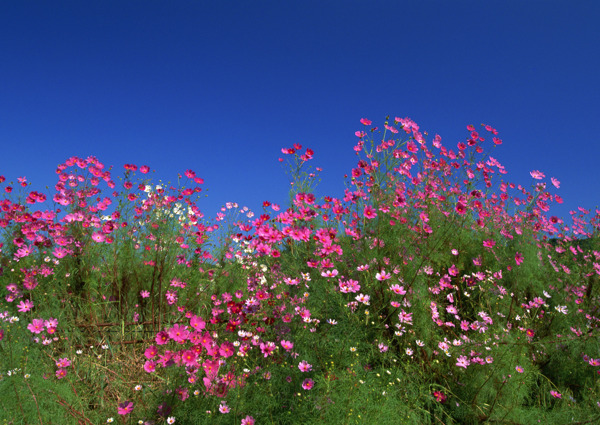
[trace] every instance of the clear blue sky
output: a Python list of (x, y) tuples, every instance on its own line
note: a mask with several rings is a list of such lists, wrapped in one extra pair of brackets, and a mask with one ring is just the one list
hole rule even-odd
[(429, 135), (440, 134), (445, 145), (453, 146), (467, 137), (467, 124), (487, 123), (497, 128), (504, 143), (493, 155), (508, 169), (507, 180), (529, 185), (534, 168), (560, 180), (564, 206), (550, 211), (562, 216), (578, 206), (592, 208), (600, 203), (600, 29), (600, 1), (517, 1), (355, 1), (100, 1), (4, 1), (0, 6), (0, 173), (11, 180), (25, 175), (36, 190), (55, 183), (55, 166), (69, 157), (94, 155), (120, 172), (124, 163), (147, 164), (166, 182), (191, 167), (205, 180), (208, 196), (200, 207), (211, 217), (223, 202), (232, 201), (258, 209), (264, 199), (284, 204), (289, 183), (278, 161), (280, 149), (298, 142), (315, 150), (314, 164), (324, 169), (318, 193), (339, 196), (343, 191), (343, 176), (356, 164), (352, 147), (363, 116), (381, 126), (386, 115), (413, 118)]

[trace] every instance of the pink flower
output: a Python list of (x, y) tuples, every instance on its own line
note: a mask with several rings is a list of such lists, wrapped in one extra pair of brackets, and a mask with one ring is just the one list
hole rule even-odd
[(558, 391), (551, 390), (550, 393), (553, 397), (561, 399), (562, 397), (561, 393), (557, 392)]
[(391, 278), (391, 274), (386, 272), (387, 271), (383, 270), (379, 273), (376, 273), (376, 279), (379, 281), (383, 281)]
[(64, 378), (67, 374), (66, 370), (61, 368), (56, 371), (56, 376), (59, 380), (60, 379)]
[(523, 373), (524, 371), (524, 369), (520, 366), (516, 366), (515, 369), (518, 373)]
[(42, 332), (44, 328), (44, 321), (41, 319), (35, 319), (26, 327), (33, 333), (38, 334)]
[(220, 404), (219, 409), (220, 413), (225, 414), (230, 412), (230, 408), (229, 407), (225, 402), (221, 402), (221, 406)]
[(490, 239), (488, 240), (484, 240), (483, 242), (483, 246), (486, 248), (493, 248), (495, 246), (496, 242), (494, 240)]
[(469, 365), (469, 361), (467, 357), (463, 355), (461, 355), (457, 360), (456, 366), (465, 368), (466, 369)]
[(61, 247), (57, 247), (53, 252), (53, 255), (58, 258), (63, 258), (70, 253), (69, 252), (69, 251)]
[(312, 365), (311, 365), (304, 360), (299, 363), (298, 368), (303, 372), (307, 372), (312, 370)]
[(119, 404), (118, 407), (118, 414), (123, 415), (124, 415), (128, 414), (132, 412), (134, 407), (134, 403), (130, 401), (126, 401), (124, 402)]
[(539, 180), (544, 178), (545, 176), (545, 174), (537, 170), (534, 170), (530, 172), (530, 176), (531, 174), (532, 178), (537, 179)]
[(32, 309), (34, 306), (33, 302), (29, 301), (31, 300), (26, 300), (20, 302), (17, 307), (19, 312), (26, 312)]
[(303, 389), (308, 390), (312, 389), (314, 385), (314, 381), (312, 379), (308, 378), (303, 381), (302, 386)]
[(57, 361), (56, 362), (56, 366), (59, 368), (65, 368), (71, 365), (71, 363), (69, 359), (67, 358), (62, 358)]
[(100, 232), (96, 232), (92, 234), (92, 238), (95, 242), (100, 243), (104, 241), (105, 239), (105, 235)]
[(255, 423), (255, 419), (251, 416), (249, 415), (247, 416), (241, 420), (241, 425), (254, 425)]
[(143, 298), (148, 298), (150, 296), (150, 292), (146, 290), (142, 290), (140, 293), (140, 296)]
[(292, 342), (284, 340), (282, 340), (281, 343), (282, 347), (288, 352), (292, 350), (294, 345)]
[(551, 179), (552, 184), (558, 189), (559, 187), (560, 189), (560, 181), (559, 181), (553, 177)]
[(406, 293), (406, 291), (403, 286), (400, 286), (397, 284), (393, 285), (390, 288), (391, 291), (398, 295), (405, 295)]
[(372, 124), (372, 121), (368, 119), (364, 118), (361, 118), (360, 120), (361, 124), (365, 125), (367, 126)]

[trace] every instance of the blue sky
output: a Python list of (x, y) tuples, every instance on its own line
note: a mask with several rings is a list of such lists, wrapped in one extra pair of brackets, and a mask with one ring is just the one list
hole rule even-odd
[(315, 150), (314, 164), (324, 169), (318, 193), (339, 196), (343, 192), (343, 176), (356, 164), (352, 147), (363, 116), (381, 126), (386, 115), (413, 118), (429, 135), (441, 134), (444, 145), (453, 146), (467, 137), (466, 125), (485, 123), (497, 128), (504, 143), (493, 154), (508, 170), (507, 180), (530, 185), (529, 171), (536, 169), (561, 181), (560, 194), (566, 203), (550, 211), (562, 216), (579, 206), (593, 208), (599, 203), (600, 113), (600, 1), (315, 1), (297, 1), (112, 1), (2, 2), (0, 10), (0, 174), (12, 180), (25, 175), (36, 190), (55, 184), (55, 166), (69, 157), (94, 155), (120, 172), (124, 163), (145, 164), (156, 170), (156, 178), (173, 181), (189, 167), (204, 178), (208, 196), (199, 207), (210, 217), (227, 200), (258, 209), (264, 199), (284, 204), (289, 184), (279, 161), (281, 148), (298, 143)]

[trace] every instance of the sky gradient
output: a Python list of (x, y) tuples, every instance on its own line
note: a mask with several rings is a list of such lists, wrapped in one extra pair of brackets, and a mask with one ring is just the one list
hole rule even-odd
[(600, 1), (303, 1), (122, 1), (80, 2), (13, 1), (0, 4), (0, 174), (13, 181), (25, 175), (36, 191), (56, 183), (55, 167), (71, 156), (94, 156), (120, 173), (125, 163), (151, 166), (156, 180), (176, 181), (177, 174), (191, 168), (204, 178), (208, 196), (200, 206), (207, 216), (214, 216), (219, 206), (230, 200), (257, 210), (264, 200), (285, 204), (289, 183), (278, 160), (282, 148), (297, 142), (316, 151), (313, 165), (323, 167), (318, 194), (340, 197), (344, 191), (343, 176), (355, 166), (354, 132), (361, 129), (360, 118), (368, 118), (381, 127), (386, 115), (411, 118), (431, 136), (441, 134), (444, 145), (454, 147), (468, 136), (466, 125), (486, 123), (496, 128), (503, 143), (493, 154), (508, 171), (505, 179), (528, 186), (532, 181), (530, 170), (539, 170), (561, 182), (559, 193), (565, 202), (550, 212), (563, 217), (578, 206), (593, 209), (600, 201), (598, 162), (600, 158)]

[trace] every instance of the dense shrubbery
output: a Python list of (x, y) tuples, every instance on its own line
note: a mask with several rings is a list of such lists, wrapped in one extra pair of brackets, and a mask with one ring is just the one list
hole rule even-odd
[[(265, 201), (263, 214), (255, 216), (249, 210), (230, 203), (212, 220), (205, 220), (197, 204), (203, 181), (189, 169), (181, 186), (154, 185), (148, 177), (149, 167), (129, 165), (117, 183), (97, 158), (71, 158), (57, 168), (58, 182), (51, 200), (39, 192), (27, 192), (24, 178), (14, 190), (0, 178), (9, 196), (0, 202), (3, 242), (1, 254), (0, 393), (6, 401), (0, 409), (4, 423), (174, 423), (390, 423), (439, 424), (514, 423), (593, 423), (600, 420), (599, 276), (600, 272), (599, 211), (590, 218), (586, 210), (571, 214), (572, 224), (546, 214), (552, 201), (563, 202), (534, 170), (531, 190), (501, 179), (506, 170), (484, 150), (502, 144), (494, 128), (483, 126), (487, 141), (470, 125), (468, 139), (454, 150), (444, 147), (439, 136), (427, 143), (414, 121), (398, 118), (385, 122), (383, 135), (364, 118), (354, 149), (359, 157), (343, 195), (317, 200), (312, 191), (317, 177), (309, 165), (314, 153), (297, 145), (281, 151), (289, 157), (293, 182), (290, 207), (284, 211)], [(55, 209), (35, 209), (53, 200)]]

